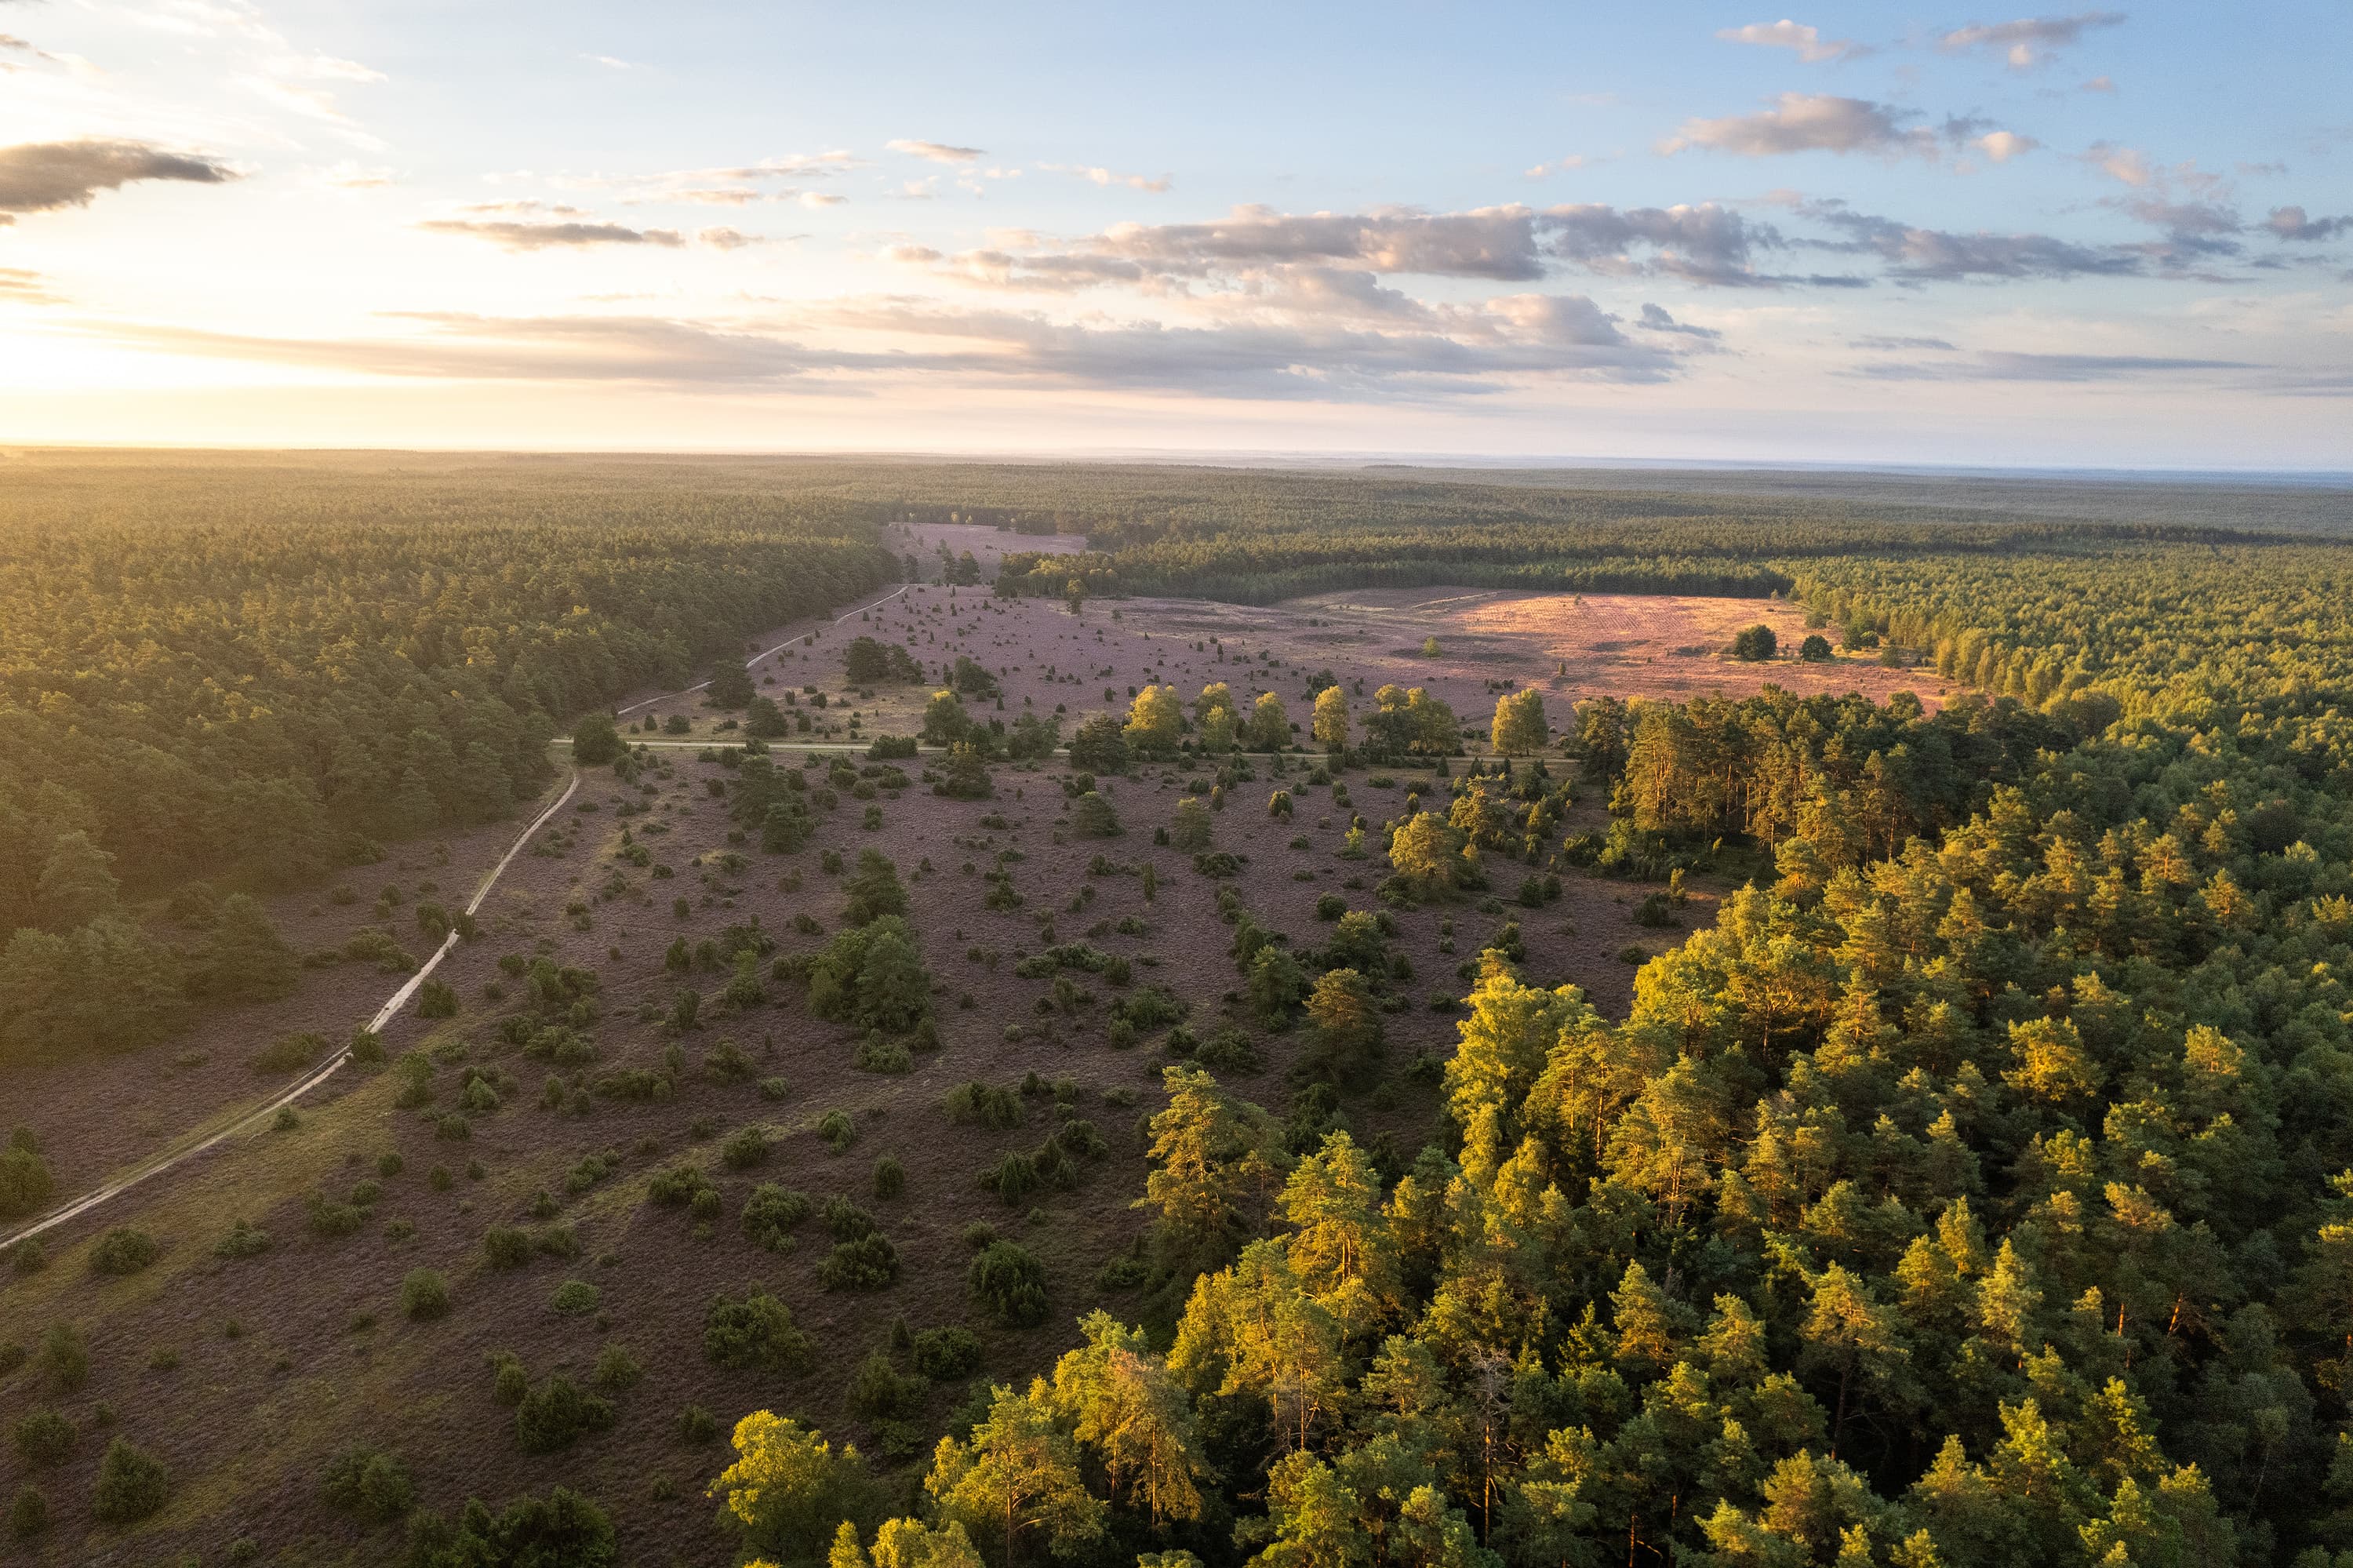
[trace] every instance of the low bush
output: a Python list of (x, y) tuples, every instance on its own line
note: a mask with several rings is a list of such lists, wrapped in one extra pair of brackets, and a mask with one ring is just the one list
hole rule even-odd
[(706, 1311), (703, 1344), (706, 1360), (731, 1370), (786, 1373), (807, 1372), (814, 1363), (814, 1345), (807, 1335), (796, 1328), (788, 1307), (755, 1286), (739, 1301), (723, 1294), (713, 1298)]
[(322, 1496), (330, 1507), (372, 1523), (389, 1522), (406, 1516), (414, 1500), (414, 1488), (406, 1466), (396, 1457), (366, 1445), (354, 1445), (341, 1451), (331, 1460), (322, 1478)]
[(615, 1409), (607, 1400), (585, 1393), (563, 1374), (554, 1374), (530, 1390), (516, 1408), (515, 1427), (519, 1446), (527, 1454), (544, 1454), (563, 1450), (585, 1434), (611, 1426)]
[(983, 1348), (977, 1336), (962, 1326), (923, 1330), (913, 1338), (913, 1362), (917, 1372), (934, 1382), (946, 1382), (969, 1376), (981, 1365)]
[(411, 1271), (404, 1277), (398, 1299), (402, 1312), (413, 1320), (425, 1321), (445, 1317), (450, 1307), (450, 1292), (447, 1277), (437, 1270), (421, 1267)]
[(955, 1124), (1003, 1128), (1019, 1126), (1026, 1117), (1018, 1097), (1011, 1091), (973, 1079), (950, 1089), (944, 1103), (950, 1120)]
[(828, 1111), (817, 1125), (816, 1132), (836, 1156), (844, 1153), (857, 1139), (856, 1125), (847, 1112), (838, 1108)]
[(889, 1201), (903, 1195), (906, 1183), (906, 1172), (902, 1163), (894, 1157), (886, 1155), (876, 1161), (873, 1181), (876, 1197)]
[(251, 1058), (250, 1068), (259, 1074), (274, 1074), (290, 1072), (310, 1066), (326, 1051), (329, 1043), (322, 1034), (305, 1032), (281, 1034)]
[(919, 1409), (926, 1391), (923, 1379), (901, 1375), (887, 1354), (875, 1352), (863, 1359), (853, 1374), (848, 1400), (853, 1414), (871, 1422), (893, 1420), (911, 1415)]
[(79, 1433), (70, 1419), (52, 1408), (37, 1406), (17, 1420), (11, 1432), (15, 1447), (27, 1467), (37, 1468), (50, 1467), (63, 1462), (69, 1453)]
[(754, 1168), (765, 1163), (769, 1157), (770, 1149), (765, 1129), (758, 1126), (746, 1126), (730, 1135), (721, 1147), (721, 1162), (730, 1171), (742, 1171)]
[(482, 1246), (485, 1262), (492, 1269), (510, 1269), (522, 1266), (530, 1261), (533, 1251), (531, 1234), (520, 1227), (500, 1224), (490, 1227), (483, 1234)]
[(126, 1276), (139, 1272), (152, 1264), (160, 1254), (160, 1247), (152, 1236), (141, 1230), (127, 1226), (111, 1229), (101, 1236), (90, 1254), (90, 1266), (94, 1273), (112, 1277)]
[(169, 1474), (163, 1463), (118, 1436), (110, 1445), (100, 1466), (92, 1510), (99, 1522), (114, 1528), (138, 1522), (160, 1510), (171, 1492)]
[(967, 1273), (969, 1294), (997, 1323), (1014, 1328), (1032, 1327), (1045, 1320), (1049, 1311), (1043, 1266), (1029, 1250), (1010, 1242), (995, 1241), (975, 1257)]
[(808, 1216), (812, 1207), (806, 1194), (772, 1183), (763, 1183), (754, 1189), (742, 1210), (741, 1224), (745, 1237), (767, 1250), (778, 1252), (789, 1251), (793, 1244), (789, 1233)]
[(871, 1291), (884, 1289), (895, 1282), (899, 1269), (898, 1253), (888, 1238), (877, 1233), (838, 1244), (818, 1268), (818, 1281), (827, 1290)]
[(600, 1351), (592, 1376), (595, 1386), (607, 1393), (617, 1393), (634, 1385), (642, 1378), (645, 1370), (641, 1362), (623, 1345), (608, 1344)]

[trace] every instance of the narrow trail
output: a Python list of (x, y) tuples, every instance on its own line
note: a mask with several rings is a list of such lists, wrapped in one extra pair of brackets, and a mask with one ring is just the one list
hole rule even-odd
[[(18, 1229), (0, 1235), (0, 1250), (40, 1234), (88, 1213), (139, 1185), (175, 1169), (238, 1135), (251, 1130), (325, 1083), (349, 1063), (352, 1047), (347, 1042), (331, 1058), (290, 1087), (208, 1131), (202, 1126), (127, 1171), (69, 1201)], [(561, 794), (525, 827), (480, 884), (465, 911), (475, 915), (514, 858), (577, 791), (582, 779), (575, 768)], [(367, 1022), (369, 1032), (381, 1032), (417, 991), (460, 939), (454, 930)], [(836, 625), (905, 594), (909, 585), (902, 585), (892, 593), (849, 609), (830, 623)], [(680, 692), (664, 694), (616, 711), (621, 714), (706, 688), (707, 681)], [(747, 671), (800, 639), (791, 637), (746, 659)]]

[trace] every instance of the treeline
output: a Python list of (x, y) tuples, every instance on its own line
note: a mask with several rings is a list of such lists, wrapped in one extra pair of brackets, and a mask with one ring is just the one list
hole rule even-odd
[[(698, 490), (669, 475), (494, 464), (420, 469), (364, 461), (174, 463), (96, 459), (22, 463), (0, 500), (0, 933), (23, 933), (0, 959), (0, 1020), (24, 1012), (37, 993), (89, 984), (50, 972), (58, 942), (77, 949), (98, 906), (163, 893), (197, 877), (260, 891), (374, 855), (371, 842), (499, 819), (536, 792), (548, 775), (543, 748), (558, 720), (642, 684), (682, 685), (751, 631), (817, 611), (895, 577), (896, 560), (848, 510), (727, 482)], [(27, 1028), (0, 1024), (0, 1043), (28, 1050)], [(80, 890), (92, 866), (110, 882), (104, 900)]]

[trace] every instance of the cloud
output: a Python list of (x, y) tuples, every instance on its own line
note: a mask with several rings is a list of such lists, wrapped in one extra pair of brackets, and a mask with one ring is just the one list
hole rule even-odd
[(814, 209), (843, 204), (847, 198), (833, 193), (809, 191), (800, 193), (797, 199), (802, 207)]
[[(1627, 341), (1608, 314), (1582, 296), (1519, 295), (1490, 302), (1451, 331), (1384, 331), (1266, 322), (1198, 327), (1104, 321), (1062, 322), (1035, 313), (953, 310), (927, 302), (889, 298), (837, 302), (788, 321), (724, 327), (651, 317), (491, 317), (440, 313), (403, 316), (411, 335), (359, 339), (285, 339), (164, 326), (84, 323), (83, 331), (152, 351), (385, 376), (518, 382), (632, 382), (751, 390), (876, 391), (914, 376), (990, 387), (1079, 389), (1284, 400), (1360, 401), (1484, 395), (1525, 376), (1635, 383), (1666, 379), (1679, 363), (1672, 353)], [(874, 347), (815, 347), (802, 340), (811, 331), (862, 338)]]
[(2280, 241), (2324, 241), (2353, 231), (2353, 215), (2316, 219), (2310, 218), (2302, 206), (2285, 206), (2271, 209), (2263, 226)]
[(2009, 138), (2002, 145), (2015, 151), (2026, 150), (2027, 139), (1999, 131), (1986, 136), (1984, 121), (1954, 117), (1937, 128), (1907, 125), (1908, 112), (1885, 104), (1834, 94), (1780, 93), (1776, 108), (1755, 114), (1686, 121), (1675, 135), (1660, 142), (1658, 151), (1668, 155), (1696, 148), (1749, 156), (1768, 156), (1810, 152), (1934, 156), (1946, 147), (1964, 145), (1974, 136), (1980, 146), (1998, 136)]
[(1569, 172), (1586, 167), (1589, 161), (1584, 154), (1569, 154), (1547, 164), (1540, 163), (1525, 170), (1525, 177), (1539, 178), (1554, 174)]
[(703, 246), (723, 250), (732, 250), (768, 243), (766, 237), (748, 235), (730, 227), (711, 227), (698, 230), (695, 237), (698, 243)]
[(1979, 380), (2070, 383), (2135, 378), (2150, 376), (2258, 369), (2262, 367), (2242, 361), (2147, 355), (1994, 352), (1981, 352), (1967, 361), (1942, 365), (1875, 365), (1862, 367), (1857, 374), (1882, 380)]
[(1722, 334), (1715, 330), (1676, 321), (1667, 311), (1654, 303), (1644, 302), (1636, 324), (1643, 330), (1684, 335), (1709, 342), (1720, 340)]
[(1771, 24), (1752, 24), (1735, 28), (1721, 29), (1715, 35), (1720, 40), (1760, 47), (1786, 48), (1795, 51), (1802, 61), (1812, 63), (1861, 58), (1873, 51), (1852, 39), (1823, 39), (1815, 26), (1785, 19)]
[(2103, 74), (2092, 78), (2081, 84), (2079, 90), (2089, 92), (2113, 94), (2116, 90), (2116, 85), (2109, 76)]
[(1290, 214), (1261, 207), (1238, 207), (1219, 221), (1165, 225), (1124, 224), (1070, 241), (1053, 242), (1025, 231), (997, 234), (987, 247), (952, 254), (902, 245), (883, 252), (886, 260), (980, 286), (1054, 293), (1120, 285), (1166, 295), (1340, 296), (1357, 290), (1351, 279), (1413, 275), (1504, 282), (1531, 282), (1566, 268), (1604, 276), (1669, 277), (1709, 286), (1852, 285), (1861, 279), (1777, 276), (1757, 270), (1754, 253), (1783, 245), (1778, 232), (1730, 208), (1712, 203), (1622, 209), (1602, 204), (1572, 204), (1540, 209), (1516, 205), (1448, 213), (1394, 207), (1353, 214)]
[(650, 245), (673, 249), (684, 244), (680, 232), (665, 229), (638, 229), (607, 222), (557, 221), (554, 222), (491, 221), (442, 219), (421, 222), (415, 227), (427, 232), (483, 238), (512, 251), (533, 251), (549, 249), (576, 249), (605, 245)]
[(2005, 131), (1995, 131), (1979, 137), (1968, 143), (1996, 164), (2005, 163), (2011, 158), (2037, 149), (2042, 144), (2033, 138)]
[(24, 143), (0, 148), (0, 215), (48, 211), (90, 204), (98, 193), (139, 181), (169, 181), (218, 185), (238, 177), (227, 164), (199, 155), (168, 153), (142, 143), (129, 141), (80, 140), (65, 142)]
[(885, 144), (890, 150), (928, 160), (950, 164), (967, 163), (984, 156), (986, 150), (922, 140), (894, 139)]
[(627, 70), (635, 69), (631, 62), (612, 56), (590, 53), (582, 55), (583, 59), (617, 70)]
[(2090, 11), (2066, 16), (2026, 18), (1994, 24), (1972, 24), (1948, 31), (1936, 39), (1937, 47), (1946, 53), (1985, 51), (2001, 54), (2011, 69), (2026, 69), (2041, 62), (2050, 51), (2076, 44), (2087, 30), (2121, 25), (2126, 18), (2125, 13), (2114, 11)]
[(1663, 275), (1715, 286), (1757, 286), (1788, 281), (1761, 276), (1751, 266), (1754, 249), (1779, 245), (1779, 235), (1768, 226), (1752, 225), (1739, 212), (1712, 203), (1663, 208), (1620, 209), (1597, 203), (1551, 207), (1535, 220), (1548, 238), (1548, 252), (1585, 270), (1609, 275)]
[(2039, 234), (1958, 233), (1907, 225), (1890, 218), (1854, 211), (1841, 200), (1799, 202), (1800, 216), (1845, 234), (1844, 240), (1814, 243), (1832, 251), (1873, 254), (1888, 266), (1890, 275), (1901, 281), (2047, 279), (2129, 275), (2144, 270), (2144, 255), (2133, 247), (2088, 247)]
[(1039, 167), (1050, 172), (1070, 175), (1088, 181), (1100, 186), (1118, 185), (1155, 194), (1166, 193), (1171, 187), (1171, 178), (1165, 175), (1155, 178), (1139, 175), (1121, 175), (1103, 167), (1042, 164)]
[(38, 304), (62, 302), (48, 291), (43, 274), (25, 269), (0, 267), (0, 303)]
[(1919, 336), (1882, 336), (1871, 335), (1850, 340), (1848, 347), (1876, 351), (1956, 351), (1956, 345), (1941, 338)]
[(387, 187), (396, 182), (395, 171), (385, 167), (363, 167), (348, 159), (320, 172), (318, 177), (322, 183), (337, 189), (368, 189)]

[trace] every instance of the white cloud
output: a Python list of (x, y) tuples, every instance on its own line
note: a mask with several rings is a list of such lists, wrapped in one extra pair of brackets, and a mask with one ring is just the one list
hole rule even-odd
[(1977, 138), (1968, 144), (1980, 152), (1993, 163), (2000, 164), (2038, 148), (2042, 144), (2032, 138), (2006, 131), (1996, 131)]
[(1795, 51), (1802, 61), (1810, 63), (1854, 58), (1871, 52), (1866, 47), (1848, 38), (1823, 39), (1816, 26), (1784, 19), (1774, 23), (1748, 25), (1717, 31), (1717, 39), (1760, 47), (1786, 48)]
[(1047, 163), (1038, 165), (1048, 172), (1070, 175), (1101, 186), (1118, 185), (1155, 194), (1166, 193), (1171, 187), (1171, 178), (1165, 175), (1155, 178), (1141, 175), (1121, 175), (1104, 167), (1061, 164)]
[(917, 139), (894, 139), (885, 143), (889, 150), (932, 161), (952, 164), (968, 163), (985, 155), (985, 150)]

